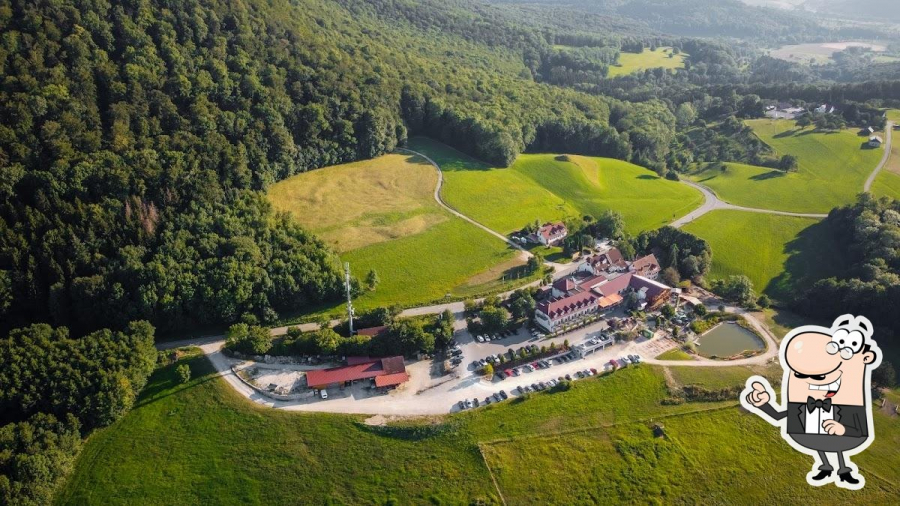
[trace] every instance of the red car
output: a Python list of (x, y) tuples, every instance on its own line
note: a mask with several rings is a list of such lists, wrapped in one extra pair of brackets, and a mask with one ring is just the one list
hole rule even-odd
[(613, 369), (614, 370), (618, 369), (618, 364), (616, 360), (615, 359), (611, 359), (609, 362)]

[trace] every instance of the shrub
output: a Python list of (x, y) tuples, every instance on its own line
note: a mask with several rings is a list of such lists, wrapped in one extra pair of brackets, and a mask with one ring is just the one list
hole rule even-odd
[(182, 364), (176, 367), (176, 373), (181, 383), (186, 383), (190, 381), (191, 377), (191, 370), (189, 364)]

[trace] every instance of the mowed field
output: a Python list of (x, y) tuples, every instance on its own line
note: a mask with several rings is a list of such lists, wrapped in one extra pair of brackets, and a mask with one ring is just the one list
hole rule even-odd
[(778, 170), (728, 162), (726, 171), (722, 172), (716, 164), (708, 165), (701, 170), (690, 175), (691, 179), (708, 186), (722, 199), (733, 204), (742, 206), (805, 213), (827, 213), (832, 208), (854, 202), (857, 194), (862, 192), (865, 181), (878, 164), (883, 154), (883, 150), (863, 147), (866, 139), (849, 130), (831, 133), (817, 132), (810, 128), (800, 130), (792, 120), (779, 120), (761, 119), (746, 122), (762, 140), (774, 148), (778, 156), (789, 154), (798, 157), (798, 171), (789, 174)]
[(641, 54), (621, 52), (619, 57), (618, 64), (609, 66), (609, 77), (614, 77), (629, 74), (641, 70), (657, 68), (675, 69), (684, 68), (685, 59), (689, 56), (685, 53), (672, 56), (672, 47), (658, 47), (655, 52), (646, 47)]
[(715, 210), (684, 226), (684, 230), (700, 237), (709, 242), (713, 252), (713, 260), (710, 277), (714, 279), (740, 274), (747, 275), (752, 281), (756, 290), (777, 299), (787, 299), (790, 295), (822, 278), (837, 274), (840, 267), (844, 264), (838, 249), (824, 223), (814, 219), (755, 213), (732, 210)]
[(442, 196), (449, 205), (494, 230), (507, 234), (537, 220), (544, 222), (569, 218), (579, 219), (585, 215), (597, 216), (610, 209), (620, 212), (624, 217), (628, 231), (634, 233), (662, 226), (698, 207), (702, 202), (702, 195), (686, 185), (660, 178), (655, 173), (624, 161), (602, 158), (545, 154), (521, 154), (510, 168), (491, 168), (453, 149), (426, 139), (417, 138), (410, 141), (411, 149), (422, 152), (436, 161), (444, 171), (445, 181)]
[[(893, 136), (892, 143), (891, 155), (883, 170), (877, 177), (872, 187), (872, 193), (877, 196), (887, 196), (896, 199), (900, 199), (900, 131), (895, 131)], [(900, 111), (892, 111), (897, 113), (900, 117)], [(900, 119), (892, 119), (892, 121), (900, 121)]]
[(886, 48), (882, 45), (869, 43), (848, 41), (844, 42), (806, 43), (807, 44), (786, 45), (771, 51), (770, 55), (775, 58), (793, 62), (810, 64), (808, 63), (823, 64), (830, 63), (834, 53), (842, 51), (849, 47), (865, 47), (876, 53), (884, 52)]
[(433, 196), (438, 174), (433, 166), (418, 156), (391, 154), (371, 160), (325, 168), (294, 176), (272, 186), (267, 194), (277, 209), (288, 213), (339, 251), (343, 260), (350, 262), (353, 273), (361, 280), (370, 269), (375, 269), (380, 279), (377, 290), (362, 295), (355, 303), (363, 309), (381, 305), (427, 303), (450, 296), (466, 296), (513, 286), (516, 279), (502, 280), (518, 273), (525, 260), (496, 237), (454, 216), (438, 205)]
[[(703, 369), (674, 367), (668, 372), (645, 364), (576, 383), (568, 392), (543, 393), (454, 415), (396, 422), (386, 427), (369, 427), (362, 416), (294, 413), (260, 407), (237, 395), (223, 379), (215, 375), (204, 357), (188, 358), (195, 379), (180, 385), (172, 365), (159, 370), (132, 411), (111, 427), (97, 432), (88, 440), (72, 474), (57, 495), (56, 504), (151, 504), (160, 505), (243, 504), (499, 504), (501, 492), (507, 504), (664, 503), (753, 503), (773, 499), (785, 504), (863, 502), (888, 505), (900, 491), (900, 425), (896, 416), (875, 412), (876, 443), (854, 460), (869, 480), (863, 491), (851, 492), (832, 487), (810, 488), (804, 480), (813, 460), (792, 450), (769, 423), (743, 411), (736, 402), (661, 404), (672, 388), (693, 382), (715, 388), (741, 385), (751, 373), (773, 374), (771, 370), (728, 368)], [(665, 438), (653, 437), (652, 426), (664, 425)]]

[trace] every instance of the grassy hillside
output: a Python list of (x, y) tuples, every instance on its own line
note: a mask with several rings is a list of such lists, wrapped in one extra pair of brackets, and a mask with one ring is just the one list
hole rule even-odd
[(684, 53), (670, 57), (672, 51), (672, 47), (658, 47), (655, 51), (645, 48), (641, 54), (622, 52), (619, 57), (618, 64), (609, 66), (609, 76), (612, 77), (629, 74), (641, 70), (656, 68), (677, 69), (685, 67), (684, 61), (688, 55)]
[(326, 168), (298, 175), (273, 185), (267, 193), (275, 208), (287, 212), (307, 228), (327, 239), (340, 251), (342, 260), (350, 262), (352, 271), (361, 279), (371, 269), (375, 269), (380, 279), (377, 289), (361, 296), (356, 302), (361, 309), (380, 305), (426, 303), (451, 295), (466, 296), (513, 286), (515, 279), (504, 282), (503, 278), (515, 277), (525, 261), (498, 239), (442, 209), (433, 198), (438, 173), (428, 162), (417, 156), (392, 154), (369, 160)]
[(735, 274), (745, 274), (752, 280), (757, 291), (766, 293), (774, 298), (786, 298), (818, 279), (836, 274), (843, 264), (836, 246), (824, 225), (818, 220), (729, 210), (718, 210), (707, 214), (685, 226), (684, 230), (695, 234), (709, 242), (713, 252), (713, 261), (710, 274), (711, 278), (720, 278)]
[[(881, 173), (877, 176), (872, 188), (873, 195), (882, 196), (888, 196), (896, 199), (900, 199), (900, 136), (895, 134), (892, 144), (891, 155)], [(892, 112), (896, 112), (900, 116), (900, 111), (892, 110)]]
[(432, 197), (437, 180), (437, 173), (431, 165), (419, 157), (397, 154), (391, 154), (370, 160), (330, 167), (293, 176), (270, 187), (268, 196), (277, 210), (288, 212), (305, 227), (315, 232), (339, 251), (348, 251), (368, 245), (419, 233), (438, 223), (449, 219)]
[(863, 147), (866, 139), (849, 130), (831, 133), (797, 129), (793, 121), (764, 119), (746, 122), (761, 139), (775, 149), (778, 155), (792, 154), (798, 158), (799, 168), (797, 172), (787, 173), (773, 169), (730, 163), (724, 173), (714, 165), (705, 166), (703, 170), (692, 174), (691, 178), (710, 187), (724, 200), (737, 205), (796, 212), (827, 213), (831, 208), (854, 202), (856, 195), (862, 191), (865, 180), (878, 164), (883, 150)]
[[(455, 415), (376, 428), (361, 423), (363, 417), (320, 414), (299, 414), (258, 407), (240, 397), (222, 379), (213, 375), (205, 358), (190, 359), (195, 379), (184, 385), (178, 383), (172, 365), (157, 372), (135, 408), (120, 422), (97, 433), (88, 441), (71, 477), (58, 494), (57, 504), (153, 503), (157, 505), (327, 503), (372, 504), (500, 502), (487, 469), (493, 472), (507, 504), (530, 504), (640, 501), (730, 503), (771, 496), (787, 504), (815, 501), (865, 501), (883, 505), (899, 494), (900, 424), (886, 414), (875, 413), (877, 443), (855, 460), (869, 480), (864, 491), (850, 492), (830, 487), (811, 489), (803, 480), (813, 461), (793, 451), (766, 422), (739, 409), (735, 402), (661, 405), (669, 389), (663, 370), (647, 366), (631, 367), (608, 376), (578, 382), (569, 392), (536, 394), (523, 401), (509, 402)], [(714, 371), (724, 387), (742, 383), (750, 369), (727, 368)], [(671, 367), (671, 381), (705, 381), (706, 374)], [(665, 426), (666, 439), (653, 438), (650, 419)]]
[(512, 232), (535, 220), (546, 221), (600, 214), (605, 210), (613, 209), (623, 214), (629, 231), (633, 233), (662, 226), (698, 207), (703, 199), (700, 193), (684, 185), (657, 177), (653, 172), (623, 161), (579, 156), (561, 156), (546, 154), (521, 155), (511, 167), (506, 169), (493, 169), (448, 147), (422, 139), (412, 139), (410, 147), (424, 153), (440, 164), (445, 174), (443, 197), (450, 205), (489, 227), (503, 233)]

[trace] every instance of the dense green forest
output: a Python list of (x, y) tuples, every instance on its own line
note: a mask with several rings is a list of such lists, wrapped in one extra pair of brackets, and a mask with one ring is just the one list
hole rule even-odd
[(243, 318), (273, 321), (280, 312), (298, 310), (339, 296), (340, 271), (335, 256), (315, 238), (274, 215), (258, 194), (270, 183), (304, 170), (384, 154), (413, 133), (425, 133), (496, 164), (507, 165), (524, 149), (583, 152), (629, 159), (650, 166), (663, 164), (675, 135), (675, 118), (665, 103), (655, 100), (630, 103), (535, 83), (550, 44), (510, 20), (489, 14), (459, 10), (473, 2), (425, 2), (412, 11), (400, 3), (347, 0), (339, 2), (227, 2), (95, 1), (31, 2), (5, 0), (0, 4), (1, 62), (5, 78), (0, 91), (0, 163), (2, 167), (0, 214), (0, 290), (5, 328), (42, 320), (84, 331), (146, 318), (166, 331), (199, 324), (230, 322)]
[(832, 211), (826, 221), (844, 251), (849, 264), (846, 274), (839, 278), (830, 278), (819, 281), (805, 293), (798, 295), (795, 305), (803, 313), (822, 319), (829, 319), (835, 314), (849, 313), (866, 315), (878, 326), (882, 341), (897, 346), (896, 336), (900, 335), (900, 306), (897, 302), (900, 295), (900, 201), (886, 198), (877, 199), (866, 194), (861, 196), (856, 205), (839, 208)]

